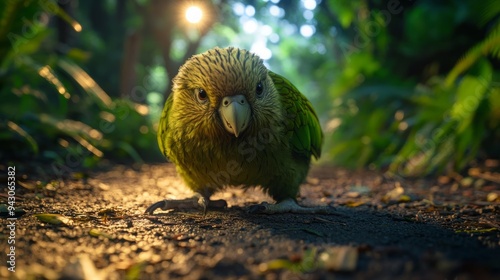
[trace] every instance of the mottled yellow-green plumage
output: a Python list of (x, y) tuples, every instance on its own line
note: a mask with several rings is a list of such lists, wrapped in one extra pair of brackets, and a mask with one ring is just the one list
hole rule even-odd
[(318, 119), (310, 102), (285, 78), (268, 70), (259, 57), (245, 50), (230, 48), (215, 48), (191, 58), (181, 67), (178, 74), (173, 80), (173, 90), (166, 103), (159, 123), (158, 140), (161, 151), (175, 164), (178, 172), (192, 190), (207, 198), (218, 190), (226, 186), (260, 186), (276, 200), (281, 201), (288, 198), (294, 199), (309, 170), (311, 155), (317, 158), (321, 155), (322, 134)]

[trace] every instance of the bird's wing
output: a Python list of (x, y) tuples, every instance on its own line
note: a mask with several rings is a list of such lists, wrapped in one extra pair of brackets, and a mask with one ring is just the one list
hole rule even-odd
[(323, 135), (318, 118), (309, 100), (288, 80), (280, 75), (269, 71), (269, 74), (273, 81), (277, 90), (281, 97), (281, 101), (284, 106), (286, 114), (285, 119), (286, 130), (291, 134), (290, 141), (291, 146), (294, 152), (309, 157), (313, 154), (317, 160), (321, 154), (321, 148), (323, 140)]
[(167, 156), (166, 141), (168, 126), (168, 120), (169, 112), (171, 109), (173, 102), (173, 94), (171, 93), (168, 97), (162, 112), (158, 127), (157, 139), (158, 141), (159, 147), (163, 155)]

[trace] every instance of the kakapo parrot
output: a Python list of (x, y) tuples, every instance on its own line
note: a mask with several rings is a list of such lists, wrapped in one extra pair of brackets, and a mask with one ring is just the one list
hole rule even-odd
[(164, 210), (173, 209), (194, 208), (198, 207), (206, 212), (207, 206), (224, 207), (226, 203), (220, 200), (209, 200), (212, 194), (229, 186), (251, 187), (259, 186), (275, 200), (276, 204), (263, 203), (249, 207), (249, 212), (266, 213), (328, 213), (333, 207), (307, 207), (299, 206), (295, 199), (310, 167), (311, 157), (320, 158), (323, 135), (318, 118), (311, 104), (289, 80), (267, 69), (260, 57), (246, 50), (234, 47), (222, 48), (216, 47), (201, 54), (195, 55), (186, 61), (172, 81), (172, 91), (166, 101), (159, 123), (157, 136), (160, 149), (164, 155), (176, 165), (176, 169), (188, 187), (196, 193), (195, 197), (182, 200), (162, 200), (147, 208), (146, 213), (151, 214), (158, 208)]

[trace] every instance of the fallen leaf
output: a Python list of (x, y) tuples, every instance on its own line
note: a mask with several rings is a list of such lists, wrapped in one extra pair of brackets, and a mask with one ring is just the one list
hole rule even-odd
[(358, 252), (357, 248), (349, 246), (341, 246), (328, 249), (319, 256), (320, 266), (333, 271), (339, 271), (346, 272), (355, 271), (358, 259)]
[(482, 186), (486, 184), (486, 181), (484, 179), (480, 178), (478, 179), (474, 182), (474, 186), (476, 189), (480, 189)]
[(362, 195), (358, 192), (350, 191), (351, 192), (347, 192), (344, 196), (350, 198), (357, 198), (361, 196)]
[(293, 270), (296, 265), (296, 264), (290, 261), (291, 260), (281, 259), (275, 259), (277, 260), (272, 260), (266, 263), (263, 263), (259, 265), (259, 270), (262, 272), (266, 272), (274, 270), (286, 269)]
[(404, 189), (399, 182), (396, 182), (395, 187), (395, 188), (388, 192), (382, 199), (383, 202), (387, 202), (393, 200), (398, 200), (399, 197), (404, 193)]
[(136, 263), (131, 266), (128, 269), (126, 273), (125, 279), (128, 280), (141, 279), (141, 275), (147, 263), (145, 262), (147, 261), (143, 261)]
[(124, 218), (125, 214), (124, 210), (115, 207), (111, 207), (109, 208), (103, 209), (98, 212), (98, 215), (103, 217), (107, 217), (120, 218), (120, 219)]
[(449, 183), (451, 180), (451, 178), (447, 176), (439, 176), (438, 178), (438, 182), (440, 185), (444, 185)]
[(411, 201), (411, 197), (407, 195), (404, 195), (404, 194), (400, 196), (398, 200), (398, 202), (409, 202)]
[(465, 177), (467, 178), (463, 178), (460, 182), (460, 186), (461, 185), (465, 187), (469, 187), (470, 186), (474, 183), (474, 179), (471, 177)]
[(266, 263), (261, 263), (259, 266), (259, 270), (264, 273), (270, 271), (275, 270), (286, 269), (295, 272), (300, 272), (302, 273), (314, 270), (317, 266), (316, 255), (317, 257), (317, 248), (313, 248), (304, 252), (303, 258), (299, 258), (295, 255), (293, 255), (294, 259), (293, 260), (289, 259), (280, 259), (272, 260)]
[(49, 183), (45, 185), (45, 189), (49, 191), (55, 191), (57, 190), (54, 184), (55, 183)]
[(394, 203), (395, 202), (401, 203), (402, 202), (409, 202), (412, 200), (410, 196), (406, 194), (404, 194), (404, 189), (399, 182), (394, 183), (396, 184), (395, 188), (390, 191), (382, 197), (381, 201), (386, 204), (390, 202)]
[(478, 168), (471, 168), (468, 170), (468, 174), (471, 176), (477, 176), (481, 174), (481, 170)]
[(108, 239), (114, 239), (114, 237), (113, 236), (98, 229), (94, 228), (92, 229), (90, 229), (88, 233), (89, 233), (89, 235), (93, 237), (97, 237), (101, 236)]
[(320, 181), (318, 178), (311, 177), (307, 177), (306, 180), (307, 183), (313, 185), (318, 185)]
[(360, 200), (358, 201), (349, 201), (345, 203), (346, 206), (351, 207), (358, 207), (366, 203), (365, 201)]
[(35, 190), (37, 186), (35, 184), (27, 182), (18, 181), (17, 184), (24, 188), (31, 190)]
[(40, 214), (35, 214), (34, 216), (38, 218), (39, 221), (54, 225), (68, 225), (71, 223), (71, 219), (62, 215), (58, 214), (55, 214), (44, 213)]
[(111, 189), (111, 188), (110, 186), (106, 184), (101, 182), (101, 183), (98, 184), (98, 187), (102, 190), (106, 191)]
[(490, 202), (494, 202), (498, 200), (499, 200), (499, 194), (494, 192), (489, 192), (491, 193), (488, 193), (487, 197), (487, 201)]

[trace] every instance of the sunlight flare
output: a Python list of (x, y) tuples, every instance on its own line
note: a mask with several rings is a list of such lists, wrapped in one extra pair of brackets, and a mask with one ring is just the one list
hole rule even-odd
[(202, 18), (203, 14), (202, 10), (199, 7), (195, 6), (190, 6), (186, 11), (186, 18), (188, 22), (195, 24), (200, 22)]

